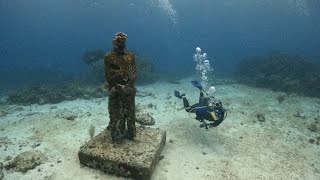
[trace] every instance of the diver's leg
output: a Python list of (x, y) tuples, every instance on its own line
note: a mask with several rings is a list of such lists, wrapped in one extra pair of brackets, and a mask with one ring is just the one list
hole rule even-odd
[(191, 112), (189, 111), (192, 110), (192, 109), (189, 104), (188, 100), (184, 97), (183, 96), (183, 101), (184, 107), (187, 112)]
[(203, 104), (203, 99), (204, 95), (202, 91), (200, 91), (199, 100), (200, 105), (202, 102)]
[(184, 108), (189, 108), (190, 106), (188, 101), (184, 96), (183, 99)]

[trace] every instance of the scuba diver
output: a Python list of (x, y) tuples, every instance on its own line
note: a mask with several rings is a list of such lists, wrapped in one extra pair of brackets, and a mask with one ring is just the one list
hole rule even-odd
[[(189, 118), (190, 116), (191, 118), (190, 113), (195, 113), (196, 115), (195, 119), (201, 122), (200, 128), (201, 128), (205, 127), (206, 129), (218, 126), (227, 116), (227, 110), (222, 107), (222, 105), (221, 101), (212, 96), (208, 97), (204, 97), (204, 90), (202, 89), (202, 85), (197, 81), (191, 81), (192, 84), (200, 90), (200, 93), (199, 102), (191, 106), (190, 106), (188, 101), (185, 96), (185, 94), (180, 94), (180, 92), (175, 90), (174, 93), (175, 97), (180, 98), (178, 99), (183, 99), (183, 102), (185, 110), (189, 113)], [(210, 122), (206, 122), (206, 120), (208, 121)]]

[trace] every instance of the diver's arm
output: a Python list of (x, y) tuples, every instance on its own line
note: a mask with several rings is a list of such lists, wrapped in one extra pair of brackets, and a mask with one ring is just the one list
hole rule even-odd
[(210, 127), (215, 127), (219, 126), (226, 117), (226, 115), (227, 111), (225, 110), (224, 110), (220, 113), (222, 113), (219, 117), (219, 119), (214, 121), (213, 123), (210, 123)]
[(216, 127), (221, 124), (221, 122), (224, 120), (222, 118), (218, 120), (213, 123), (210, 123), (210, 127)]

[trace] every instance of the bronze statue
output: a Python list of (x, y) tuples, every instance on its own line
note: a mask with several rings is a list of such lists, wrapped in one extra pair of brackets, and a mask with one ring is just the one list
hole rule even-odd
[(113, 49), (105, 55), (104, 59), (105, 69), (105, 77), (108, 85), (109, 97), (108, 108), (109, 110), (110, 120), (108, 128), (111, 132), (111, 136), (113, 141), (119, 143), (122, 139), (126, 138), (132, 140), (135, 136), (136, 132), (135, 121), (135, 99), (136, 89), (134, 83), (137, 78), (136, 69), (135, 59), (134, 54), (126, 50), (126, 39), (127, 35), (121, 32), (117, 32), (115, 36), (112, 43), (113, 45)]

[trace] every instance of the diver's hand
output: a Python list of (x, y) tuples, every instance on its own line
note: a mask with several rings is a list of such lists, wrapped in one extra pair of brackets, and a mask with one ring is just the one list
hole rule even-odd
[(208, 129), (208, 123), (206, 123), (203, 119), (202, 124), (199, 125), (200, 129), (201, 128), (205, 127), (208, 131), (209, 127)]
[(209, 129), (207, 124), (203, 124), (205, 123), (199, 125), (200, 128), (206, 127), (204, 128)]
[(197, 115), (195, 119), (200, 122), (202, 122), (204, 120), (198, 116)]

